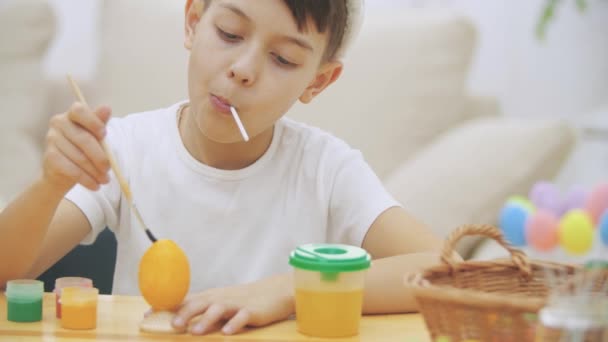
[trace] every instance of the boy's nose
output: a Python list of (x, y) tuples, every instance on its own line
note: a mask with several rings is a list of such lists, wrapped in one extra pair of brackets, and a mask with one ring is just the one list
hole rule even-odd
[(245, 86), (250, 86), (253, 82), (253, 78), (251, 75), (247, 75), (243, 73), (240, 73), (234, 70), (230, 70), (229, 73), (229, 78), (234, 79), (238, 82)]
[(238, 56), (229, 67), (227, 76), (243, 86), (250, 86), (254, 84), (262, 66), (263, 58), (259, 51), (253, 48), (248, 51), (243, 53)]

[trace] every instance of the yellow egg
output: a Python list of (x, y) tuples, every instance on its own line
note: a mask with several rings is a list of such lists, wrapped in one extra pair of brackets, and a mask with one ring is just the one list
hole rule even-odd
[(154, 311), (173, 311), (181, 304), (189, 289), (190, 281), (190, 269), (187, 257), (180, 247), (173, 241), (164, 239), (160, 239), (153, 244), (143, 255), (139, 265), (139, 287), (142, 295)]
[(559, 241), (562, 248), (569, 253), (573, 255), (581, 255), (587, 252), (592, 248), (594, 231), (592, 219), (587, 212), (577, 209), (568, 212), (562, 219), (559, 224)]

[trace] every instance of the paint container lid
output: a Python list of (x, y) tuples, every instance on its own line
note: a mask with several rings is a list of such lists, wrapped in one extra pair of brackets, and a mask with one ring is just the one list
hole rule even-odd
[(72, 287), (76, 286), (85, 287), (93, 287), (93, 283), (92, 279), (83, 277), (62, 277), (55, 280), (55, 285), (54, 292), (59, 293), (59, 289), (60, 290), (65, 287)]
[(17, 280), (12, 280), (7, 282), (6, 291), (6, 297), (9, 299), (19, 301), (33, 301), (43, 298), (44, 286), (42, 281), (36, 280), (19, 279)]

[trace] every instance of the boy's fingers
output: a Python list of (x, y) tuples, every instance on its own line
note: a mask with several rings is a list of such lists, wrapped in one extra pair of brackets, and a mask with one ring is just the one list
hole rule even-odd
[[(91, 133), (72, 124), (65, 124), (59, 128), (67, 140), (82, 152), (87, 159), (92, 163), (96, 170), (92, 175), (98, 174), (102, 175), (106, 175), (110, 168), (109, 161), (100, 143)], [(80, 160), (73, 160), (76, 162)]]
[(94, 191), (98, 189), (99, 187), (98, 183), (79, 167), (75, 164), (67, 157), (55, 146), (50, 148), (48, 152), (49, 157), (55, 159), (54, 164), (59, 165), (63, 168), (64, 172), (72, 177), (74, 183), (79, 183), (85, 187), (89, 189)]
[(213, 304), (208, 308), (202, 316), (198, 323), (197, 323), (192, 327), (191, 332), (192, 334), (197, 335), (204, 334), (208, 332), (210, 327), (216, 324), (224, 315), (226, 311), (225, 306), (218, 304)]
[(251, 316), (248, 310), (244, 309), (240, 309), (238, 313), (227, 322), (222, 329), (222, 332), (227, 335), (233, 334), (239, 331), (245, 327), (249, 322)]
[(176, 328), (181, 328), (185, 327), (190, 320), (196, 316), (205, 312), (209, 306), (209, 302), (200, 299), (196, 300), (189, 301), (184, 305), (180, 308), (175, 318), (172, 323)]
[(107, 106), (101, 106), (95, 110), (95, 113), (98, 118), (105, 124), (107, 124), (107, 123), (111, 117), (111, 108)]
[(93, 165), (84, 153), (64, 138), (58, 138), (54, 143), (55, 147), (73, 164), (89, 177), (80, 176), (86, 183), (90, 183), (88, 178), (95, 184), (105, 183), (109, 180), (107, 175), (99, 172)]
[(93, 114), (90, 109), (86, 107), (80, 103), (75, 103), (68, 112), (68, 118), (73, 122), (79, 125), (88, 131), (95, 136), (98, 140), (102, 140), (105, 136), (105, 122), (101, 120), (98, 116)]

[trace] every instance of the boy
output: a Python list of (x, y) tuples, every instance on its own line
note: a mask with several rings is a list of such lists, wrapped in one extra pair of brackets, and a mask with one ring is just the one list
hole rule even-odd
[[(42, 176), (0, 214), (0, 259), (13, 261), (0, 269), (0, 287), (13, 278), (36, 277), (80, 242), (90, 243), (105, 226), (112, 228), (119, 242), (113, 292), (117, 294), (138, 294), (137, 277), (138, 261), (150, 244), (130, 212), (102, 149), (101, 140), (106, 139), (130, 185), (140, 212), (156, 237), (172, 239), (186, 252), (192, 266), (192, 292), (180, 309), (173, 324), (180, 329), (198, 314), (202, 319), (191, 327), (192, 334), (204, 334), (217, 322), (225, 320), (222, 332), (232, 335), (247, 325), (259, 326), (287, 318), (294, 312), (292, 285), (287, 260), (290, 251), (300, 244), (315, 242), (343, 243), (362, 246), (376, 259), (366, 279), (363, 313), (402, 312), (415, 309), (413, 301), (403, 287), (402, 275), (436, 263), (439, 241), (392, 199), (360, 155), (343, 142), (319, 130), (282, 117), (297, 99), (307, 103), (338, 79), (343, 67), (339, 60), (356, 20), (357, 0), (187, 0), (185, 15), (185, 46), (189, 51), (189, 100), (167, 108), (109, 121), (110, 110), (105, 106), (92, 111), (79, 103), (51, 120)], [(235, 106), (251, 140), (244, 143), (230, 113), (230, 107)]]

